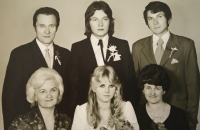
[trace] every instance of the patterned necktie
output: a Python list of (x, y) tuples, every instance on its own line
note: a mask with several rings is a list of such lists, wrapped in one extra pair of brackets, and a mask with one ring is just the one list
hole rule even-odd
[(164, 42), (163, 42), (162, 38), (159, 38), (157, 45), (158, 45), (156, 50), (155, 53), (155, 58), (158, 65), (160, 64), (161, 59), (164, 52), (163, 46), (162, 46)]
[(103, 43), (101, 39), (100, 38), (98, 45), (100, 45), (102, 55), (104, 63), (105, 64), (106, 63), (105, 60), (103, 50)]
[(47, 48), (45, 49), (46, 53), (45, 56), (45, 60), (49, 68), (51, 68), (51, 60), (49, 52), (49, 49)]

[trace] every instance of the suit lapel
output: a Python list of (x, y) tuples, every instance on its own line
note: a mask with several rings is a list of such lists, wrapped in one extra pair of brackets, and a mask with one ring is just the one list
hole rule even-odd
[(30, 48), (31, 52), (33, 55), (32, 56), (35, 62), (34, 63), (38, 64), (41, 68), (42, 66), (45, 67), (47, 67), (47, 65), (44, 58), (42, 53), (39, 47), (36, 42), (36, 39), (34, 39), (31, 43), (31, 47)]
[(143, 44), (143, 48), (141, 50), (143, 54), (146, 58), (150, 64), (156, 64), (155, 55), (154, 57), (153, 49), (152, 40), (152, 36), (149, 37), (145, 40)]
[(95, 54), (93, 50), (92, 44), (90, 38), (87, 38), (84, 45), (84, 52), (85, 50), (84, 55), (85, 53), (84, 57), (86, 57), (84, 59), (88, 61), (86, 61), (88, 64), (89, 65), (92, 67), (96, 67), (97, 66), (97, 62), (95, 56)]
[[(174, 50), (172, 54), (171, 54), (172, 50), (171, 48), (176, 48), (174, 47), (178, 48), (178, 40), (176, 36), (174, 34), (170, 33), (170, 37), (167, 43), (166, 48), (162, 57), (160, 65), (164, 66), (165, 63), (177, 52), (175, 51)], [(169, 56), (171, 55), (171, 57)]]
[[(57, 45), (53, 44), (54, 48), (54, 52), (53, 61), (53, 69), (57, 70), (59, 73), (61, 71), (62, 59), (61, 53), (59, 47)], [(58, 59), (55, 58), (56, 55)]]
[[(114, 60), (112, 58), (114, 57), (111, 57), (109, 61), (106, 61), (108, 60), (110, 55), (110, 51), (107, 49), (106, 53), (106, 59), (105, 58), (106, 63), (105, 63), (107, 66), (107, 63)], [(108, 46), (115, 45), (116, 46), (114, 42), (113, 41), (113, 37), (111, 36), (109, 36), (108, 43), (107, 47), (108, 48), (110, 47)]]

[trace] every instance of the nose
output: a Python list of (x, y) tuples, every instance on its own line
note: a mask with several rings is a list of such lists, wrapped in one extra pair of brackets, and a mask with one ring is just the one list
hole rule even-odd
[(47, 26), (45, 29), (45, 33), (48, 34), (50, 33), (50, 30)]
[(154, 25), (158, 24), (158, 20), (156, 19), (154, 19)]
[(103, 26), (103, 24), (102, 20), (99, 20), (98, 24), (99, 26)]
[(155, 94), (155, 90), (153, 88), (151, 91), (151, 95), (154, 95)]
[(52, 98), (52, 95), (49, 91), (47, 94), (47, 98)]
[(109, 93), (109, 87), (107, 85), (105, 88), (105, 92), (108, 93)]

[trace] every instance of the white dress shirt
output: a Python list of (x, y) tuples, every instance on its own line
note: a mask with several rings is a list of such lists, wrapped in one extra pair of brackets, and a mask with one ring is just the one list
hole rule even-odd
[[(90, 38), (92, 45), (93, 50), (95, 55), (96, 61), (98, 66), (102, 66), (105, 65), (103, 59), (101, 51), (101, 49), (100, 45), (98, 45), (100, 39), (98, 39), (92, 34)], [(107, 50), (108, 42), (109, 37), (108, 34), (102, 39), (101, 39), (103, 43), (103, 48), (104, 58), (106, 58), (106, 54)]]
[(54, 67), (53, 66), (54, 57), (53, 59), (54, 53), (53, 42), (47, 47), (44, 45), (43, 46), (43, 42), (42, 44), (36, 37), (37, 46), (38, 45), (44, 57), (45, 57), (46, 51), (45, 52), (46, 48), (50, 49), (49, 50), (49, 51), (51, 62), (51, 67), (50, 68)]
[[(167, 32), (161, 37), (164, 43), (163, 42), (163, 46), (162, 44), (164, 50), (165, 50), (167, 43), (169, 39), (170, 35), (169, 31)], [(154, 34), (153, 35), (153, 48), (154, 54), (155, 56), (155, 52), (158, 46), (157, 43), (160, 37), (159, 37)]]

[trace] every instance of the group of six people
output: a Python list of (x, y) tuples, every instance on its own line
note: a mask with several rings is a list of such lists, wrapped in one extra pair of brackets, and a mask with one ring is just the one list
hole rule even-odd
[(31, 42), (16, 48), (11, 52), (10, 59), (7, 68), (3, 87), (2, 98), (2, 102), (4, 125), (4, 129), (14, 129), (65, 130), (69, 129), (76, 130), (89, 129), (108, 130), (116, 129), (125, 130), (135, 130), (139, 129), (144, 130), (185, 130), (196, 130), (200, 85), (200, 78), (194, 41), (188, 38), (176, 35), (171, 33), (168, 28), (172, 17), (171, 11), (168, 5), (159, 1), (150, 2), (145, 8), (143, 13), (146, 24), (153, 33), (153, 35), (139, 40), (134, 43), (132, 47), (132, 56), (127, 41), (112, 36), (114, 33), (114, 20), (111, 9), (107, 3), (103, 1), (95, 1), (90, 4), (85, 13), (85, 34), (87, 38), (72, 45), (71, 51), (57, 45), (53, 42), (60, 23), (60, 17), (58, 11), (50, 7), (43, 7), (37, 10), (33, 17), (33, 24), (36, 34), (36, 38)]

